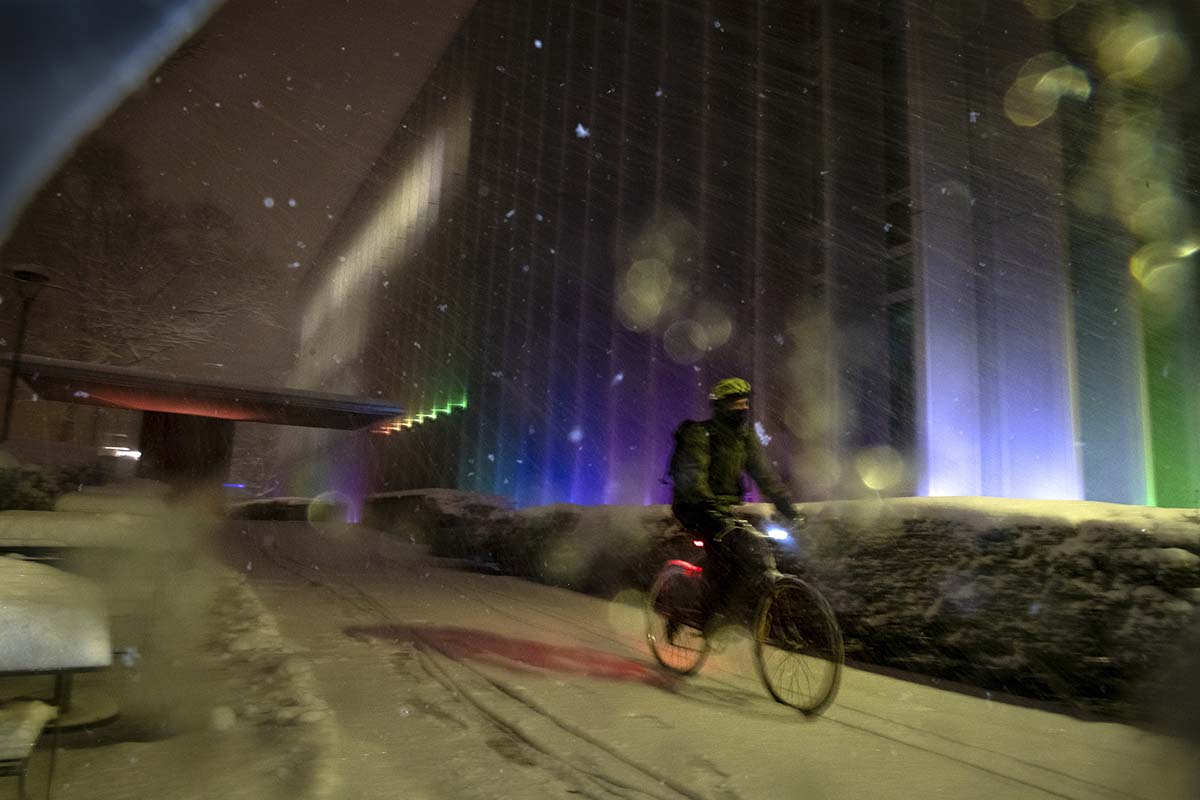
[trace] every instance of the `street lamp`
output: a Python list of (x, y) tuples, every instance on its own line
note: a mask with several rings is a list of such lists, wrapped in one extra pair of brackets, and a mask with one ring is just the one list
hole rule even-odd
[(2, 424), (0, 428), (0, 444), (7, 442), (8, 438), (21, 356), (29, 311), (38, 295), (49, 279), (47, 271), (38, 265), (30, 264), (20, 264), (11, 269), (11, 276), (16, 284), (21, 303), (18, 319), (15, 344), (12, 356), (12, 361)]

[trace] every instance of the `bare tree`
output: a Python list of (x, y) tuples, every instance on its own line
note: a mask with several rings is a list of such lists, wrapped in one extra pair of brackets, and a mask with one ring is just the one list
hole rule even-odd
[(32, 261), (50, 266), (54, 272), (52, 287), (69, 296), (69, 313), (46, 346), (55, 354), (87, 361), (131, 366), (159, 363), (175, 352), (216, 342), (233, 319), (251, 317), (275, 326), (272, 287), (260, 256), (245, 249), (236, 219), (210, 202), (181, 206), (151, 200), (137, 176), (134, 161), (123, 147), (95, 138), (86, 142), (44, 190), (37, 196), (4, 249), (5, 262)]

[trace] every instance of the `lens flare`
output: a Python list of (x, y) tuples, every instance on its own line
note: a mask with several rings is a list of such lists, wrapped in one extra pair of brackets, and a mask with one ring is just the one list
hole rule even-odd
[(671, 359), (680, 364), (689, 365), (695, 364), (702, 360), (710, 348), (705, 329), (698, 323), (692, 320), (682, 320), (672, 324), (666, 331), (663, 338), (664, 347)]
[(1059, 102), (1065, 97), (1080, 100), (1087, 100), (1091, 94), (1091, 85), (1084, 71), (1070, 63), (1064, 56), (1056, 52), (1046, 52), (1029, 59), (1022, 67), (1017, 78), (1007, 92), (1004, 101), (1005, 114), (1014, 124), (1024, 127), (1035, 127), (1050, 118), (1057, 110)]
[(1146, 13), (1135, 13), (1118, 23), (1103, 28), (1098, 47), (1098, 65), (1113, 80), (1157, 88), (1163, 88), (1176, 85), (1187, 76), (1191, 64), (1187, 46), (1170, 28), (1166, 22)]
[(876, 491), (885, 491), (898, 487), (903, 480), (906, 472), (906, 465), (901, 455), (888, 445), (868, 449), (858, 454), (855, 460), (856, 472), (865, 486)]

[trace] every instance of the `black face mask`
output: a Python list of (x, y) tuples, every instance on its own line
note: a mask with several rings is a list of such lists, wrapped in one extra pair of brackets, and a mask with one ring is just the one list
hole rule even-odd
[(717, 420), (730, 428), (739, 429), (747, 426), (750, 415), (750, 411), (743, 409), (725, 409), (717, 411), (716, 416)]

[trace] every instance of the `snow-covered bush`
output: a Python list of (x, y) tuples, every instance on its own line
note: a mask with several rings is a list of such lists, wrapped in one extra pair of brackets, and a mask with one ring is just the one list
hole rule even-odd
[(504, 523), (513, 508), (510, 501), (503, 497), (449, 489), (428, 489), (378, 493), (365, 498), (363, 521), (370, 526), (415, 541), (429, 544), (435, 555), (462, 558), (483, 558), (485, 553), (487, 537), (504, 530)]
[(53, 469), (27, 468), (0, 469), (0, 510), (52, 510), (56, 498), (62, 489), (59, 473)]

